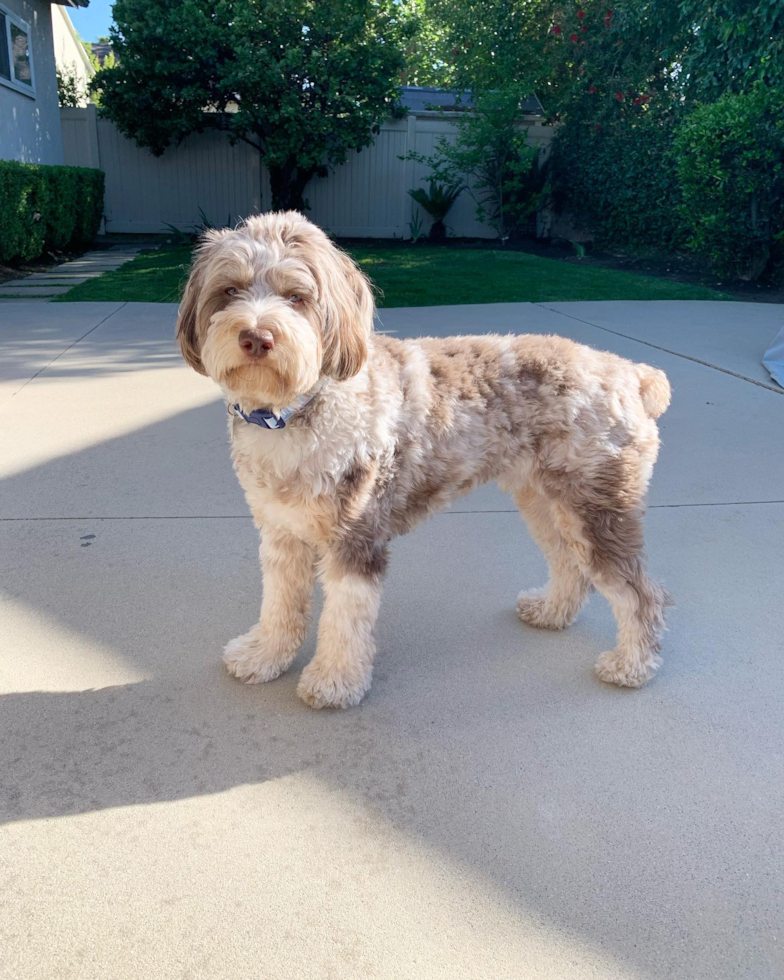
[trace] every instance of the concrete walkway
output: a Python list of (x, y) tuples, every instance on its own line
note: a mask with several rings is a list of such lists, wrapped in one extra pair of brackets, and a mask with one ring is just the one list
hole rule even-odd
[(139, 304), (7, 304), (0, 311), (0, 636), (0, 978), (34, 980), (207, 978), (297, 980), (779, 980), (784, 974), (784, 627), (784, 400), (758, 363), (784, 312), (768, 305), (655, 302), (485, 306), (382, 311), (383, 328), (400, 336), (511, 330), (559, 333), (666, 369), (674, 386), (674, 403), (662, 420), (663, 452), (652, 486), (647, 524), (652, 570), (676, 596), (659, 677), (642, 692), (612, 690), (593, 679), (592, 663), (614, 638), (610, 609), (595, 595), (571, 630), (556, 635), (525, 628), (513, 615), (517, 591), (545, 580), (544, 563), (506, 497), (486, 488), (397, 543), (378, 628), (380, 654), (373, 689), (363, 706), (345, 713), (311, 712), (294, 696), (298, 672), (315, 649), (312, 635), (290, 674), (270, 685), (244, 688), (226, 675), (218, 659), (223, 643), (255, 622), (260, 590), (254, 531), (229, 463), (223, 408), (210, 382), (184, 367), (172, 343), (175, 307)]
[(142, 250), (143, 246), (130, 246), (122, 245), (88, 252), (75, 259), (64, 262), (44, 272), (35, 273), (13, 280), (0, 283), (0, 302), (7, 303), (12, 300), (17, 301), (21, 299), (49, 302), (53, 297), (63, 294), (74, 286), (101, 275), (105, 272), (115, 270), (132, 259)]

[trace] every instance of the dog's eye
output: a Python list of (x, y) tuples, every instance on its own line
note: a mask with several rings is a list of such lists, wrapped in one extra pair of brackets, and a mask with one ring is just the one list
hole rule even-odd
[(239, 290), (235, 287), (230, 287), (226, 288), (225, 293), (230, 296), (236, 296), (239, 294)]
[(296, 294), (294, 294), (289, 297), (289, 302), (293, 305), (297, 305), (302, 303), (302, 297)]

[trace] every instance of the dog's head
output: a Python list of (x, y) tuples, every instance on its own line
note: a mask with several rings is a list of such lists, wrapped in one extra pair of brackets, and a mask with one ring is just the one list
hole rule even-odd
[(366, 361), (368, 337), (372, 329), (373, 300), (366, 278), (347, 255), (334, 246), (322, 231), (297, 212), (281, 212), (252, 217), (236, 229), (208, 231), (201, 239), (179, 311), (176, 334), (185, 360), (197, 371), (209, 376), (251, 407), (280, 408), (309, 390), (323, 374), (343, 381), (358, 373)]

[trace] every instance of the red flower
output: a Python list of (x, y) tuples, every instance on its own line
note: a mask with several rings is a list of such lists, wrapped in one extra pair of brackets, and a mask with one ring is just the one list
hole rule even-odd
[(590, 86), (588, 90), (589, 94), (595, 94), (597, 90), (596, 91), (596, 87), (592, 85), (593, 86)]
[(597, 131), (601, 130), (601, 126), (598, 124), (597, 123), (594, 127), (594, 130)]
[(644, 104), (645, 103), (647, 102), (649, 97), (647, 95), (644, 95), (640, 96), (640, 102)]
[(613, 12), (609, 10), (605, 15), (604, 20), (605, 28), (610, 29), (611, 23)]
[(636, 105), (640, 104), (642, 100), (640, 97), (635, 97), (633, 100), (633, 104)]
[(575, 33), (571, 33), (570, 36), (570, 40), (573, 44), (574, 43), (578, 40), (578, 35)]
[(581, 24), (580, 30), (583, 32), (587, 32), (587, 26), (583, 24), (582, 26)]
[(579, 74), (582, 75), (585, 73), (585, 69), (584, 68), (580, 68), (579, 70)]
[(562, 30), (560, 26), (556, 25), (552, 28), (554, 35), (558, 35), (562, 33)]
[(585, 11), (581, 10), (578, 10), (576, 15), (579, 19), (583, 19), (585, 16)]
[(457, 56), (460, 54), (460, 50), (457, 48), (456, 47), (453, 51), (453, 55)]
[(624, 100), (624, 96), (622, 92), (616, 92), (616, 97), (619, 102), (621, 102)]

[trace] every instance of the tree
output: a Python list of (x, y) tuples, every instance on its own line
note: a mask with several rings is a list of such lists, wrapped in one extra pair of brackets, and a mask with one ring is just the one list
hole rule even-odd
[(369, 145), (383, 120), (395, 111), (406, 44), (415, 27), (409, 4), (386, 0), (116, 0), (112, 44), (118, 64), (101, 72), (102, 112), (135, 141), (159, 156), (169, 145), (222, 120), (232, 140), (245, 140), (259, 151), (270, 175), (273, 209), (305, 209), (304, 191), (313, 174), (326, 175), (328, 167), (344, 162), (349, 151)]
[(56, 66), (56, 74), (58, 93), (58, 99), (60, 107), (80, 107), (85, 103), (87, 94), (85, 86), (79, 77), (75, 63), (71, 63), (63, 68)]
[(428, 156), (412, 151), (407, 157), (429, 167), (431, 181), (453, 187), (463, 187), (474, 200), (477, 220), (489, 224), (503, 241), (523, 233), (526, 221), (543, 203), (548, 192), (546, 171), (538, 165), (539, 148), (529, 143), (526, 130), (520, 126), (520, 91), (510, 85), (506, 91), (482, 93), (477, 98), (473, 110), (453, 119), (457, 134), (451, 139), (444, 135), (436, 137), (433, 154)]

